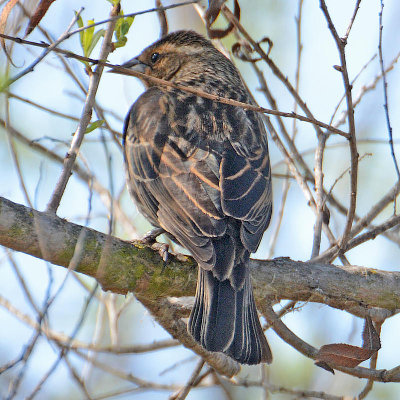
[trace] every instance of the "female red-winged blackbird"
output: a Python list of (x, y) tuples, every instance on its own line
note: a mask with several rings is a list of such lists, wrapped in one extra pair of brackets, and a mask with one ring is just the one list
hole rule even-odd
[[(133, 105), (125, 121), (124, 144), (128, 188), (139, 209), (154, 226), (163, 228), (179, 243), (191, 252), (199, 265), (199, 271), (195, 303), (190, 316), (188, 329), (195, 339), (208, 350), (223, 352), (243, 364), (257, 364), (261, 362), (271, 362), (272, 356), (259, 321), (253, 297), (248, 265), (249, 254), (257, 249), (263, 234), (269, 223), (272, 209), (270, 166), (265, 128), (257, 113), (206, 99), (184, 91), (143, 81), (148, 89)], [(123, 65), (151, 76), (168, 80), (180, 85), (194, 87), (206, 92), (248, 103), (252, 101), (234, 65), (207, 40), (193, 31), (180, 31), (170, 34), (145, 49), (142, 54)]]

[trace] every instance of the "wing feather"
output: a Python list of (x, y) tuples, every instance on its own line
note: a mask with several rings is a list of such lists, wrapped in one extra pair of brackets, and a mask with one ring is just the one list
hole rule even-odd
[(193, 129), (205, 129), (206, 124), (196, 124), (188, 135), (177, 134), (175, 125), (169, 123), (169, 111), (167, 102), (162, 102), (163, 94), (159, 89), (151, 88), (136, 101), (130, 112), (125, 125), (125, 154), (129, 179), (133, 186), (131, 191), (138, 203), (140, 211), (148, 217), (153, 224), (162, 227), (170, 233), (199, 260), (202, 267), (206, 269), (215, 268), (214, 272), (219, 278), (229, 277), (234, 263), (233, 252), (221, 251), (227, 243), (234, 243), (236, 235), (232, 232), (239, 227), (239, 238), (246, 250), (254, 252), (257, 248), (270, 219), (272, 209), (270, 169), (266, 137), (259, 138), (265, 134), (265, 130), (257, 115), (250, 114), (242, 110), (237, 111), (238, 127), (245, 130), (246, 140), (242, 140), (241, 136), (227, 136), (219, 139), (217, 145), (215, 138), (207, 137), (207, 132), (201, 131), (193, 133)]
[(246, 130), (244, 135), (247, 141), (239, 140), (243, 137), (230, 137), (229, 143), (225, 149), (221, 164), (221, 173), (220, 180), (222, 207), (225, 214), (241, 221), (240, 237), (245, 248), (251, 252), (255, 252), (270, 221), (272, 210), (272, 198), (270, 166), (266, 134), (265, 129), (258, 115), (250, 111), (238, 110), (236, 116), (239, 121), (247, 118), (247, 123), (242, 121), (239, 125)]

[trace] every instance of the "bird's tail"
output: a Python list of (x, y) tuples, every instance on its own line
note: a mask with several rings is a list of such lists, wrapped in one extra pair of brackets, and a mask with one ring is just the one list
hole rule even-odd
[(195, 301), (190, 317), (188, 327), (190, 333), (203, 347), (210, 351), (223, 352), (239, 362), (245, 364), (258, 364), (262, 362), (271, 363), (272, 355), (258, 318), (248, 268), (242, 264), (240, 267), (245, 274), (243, 287), (236, 290), (228, 279), (222, 281), (213, 276), (212, 271), (207, 271), (200, 267)]

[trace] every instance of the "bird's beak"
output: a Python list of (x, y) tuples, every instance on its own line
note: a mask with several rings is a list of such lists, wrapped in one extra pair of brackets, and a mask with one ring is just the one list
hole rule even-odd
[[(147, 65), (139, 60), (138, 58), (132, 58), (132, 59), (124, 63), (119, 66), (120, 67), (126, 68), (137, 72), (144, 73), (146, 69)], [(120, 74), (124, 73), (117, 68), (113, 68), (108, 71), (108, 72)]]
[(128, 61), (121, 65), (122, 67), (131, 69), (138, 72), (145, 73), (145, 70), (147, 66), (146, 64), (142, 62), (137, 58), (132, 58), (132, 59)]

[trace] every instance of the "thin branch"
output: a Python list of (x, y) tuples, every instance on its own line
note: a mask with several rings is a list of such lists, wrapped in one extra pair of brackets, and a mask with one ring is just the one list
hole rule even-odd
[[(378, 74), (369, 85), (363, 85), (359, 93), (356, 98), (353, 102), (353, 106), (354, 108), (359, 105), (366, 94), (367, 93), (375, 89), (377, 84), (383, 76), (380, 74)], [(393, 71), (394, 68), (400, 57), (400, 51), (392, 60), (388, 67), (384, 70), (386, 74), (392, 71)], [(341, 118), (333, 126), (338, 127), (345, 123), (347, 116), (347, 111), (343, 111)]]
[[(98, 65), (90, 76), (89, 87), (84, 107), (82, 113), (79, 125), (73, 137), (71, 146), (64, 161), (64, 167), (55, 188), (47, 207), (48, 212), (56, 213), (70, 177), (78, 153), (83, 140), (86, 129), (91, 119), (92, 110), (101, 76), (104, 68), (102, 65)], [(112, 49), (111, 43), (116, 21), (111, 21), (109, 24), (105, 33), (100, 54), (100, 60), (106, 60)], [(112, 16), (118, 15), (120, 8), (119, 4), (112, 8), (111, 15)]]
[(26, 187), (25, 182), (22, 171), (17, 150), (12, 136), (10, 130), (10, 116), (9, 99), (6, 95), (6, 108), (5, 106), (6, 116), (4, 125), (6, 132), (7, 139), (10, 147), (12, 159), (14, 164), (20, 186), (23, 193), (26, 201), (29, 206), (33, 207), (28, 191)]
[[(265, 305), (262, 310), (263, 314), (276, 333), (287, 343), (289, 344), (305, 356), (312, 359), (316, 359), (319, 350), (304, 341), (297, 336), (279, 319), (270, 305)], [(350, 368), (332, 365), (333, 368), (359, 378), (366, 378), (373, 381), (387, 382), (387, 373), (393, 373), (395, 369), (390, 371), (384, 370), (378, 370), (361, 367)], [(400, 372), (395, 375), (391, 376), (392, 379), (396, 376), (395, 380), (391, 381), (400, 381)]]
[[(321, 121), (317, 120), (313, 117), (307, 117), (291, 112), (283, 112), (260, 107), (215, 95), (187, 86), (179, 85), (173, 83), (162, 79), (147, 75), (141, 73), (130, 69), (98, 60), (77, 55), (69, 51), (57, 49), (53, 51), (63, 54), (71, 58), (75, 58), (82, 61), (86, 61), (95, 64), (110, 67), (114, 73), (137, 77), (159, 85), (170, 87), (184, 91), (218, 102), (225, 104), (239, 107), (257, 112), (280, 116), (290, 118), (295, 118), (301, 121), (310, 123), (317, 127), (320, 127), (326, 129), (332, 133), (348, 138), (350, 136), (345, 132)], [(0, 37), (15, 41), (22, 44), (29, 44), (41, 47), (46, 47), (49, 45), (40, 43), (30, 42), (17, 38), (2, 34), (0, 34)]]
[[(150, 381), (144, 380), (140, 378), (135, 376), (129, 372), (125, 372), (119, 369), (115, 368), (108, 363), (97, 361), (99, 360), (91, 360), (91, 361), (95, 367), (111, 375), (127, 381), (132, 383), (143, 389), (146, 388), (158, 390), (177, 390), (179, 386), (175, 385), (158, 384)], [(77, 350), (73, 350), (74, 354), (85, 360), (88, 360), (87, 356), (83, 353)]]
[(384, 107), (387, 127), (388, 131), (389, 139), (389, 143), (392, 157), (397, 175), (398, 181), (400, 181), (400, 172), (396, 156), (394, 149), (393, 140), (392, 128), (390, 120), (388, 100), (387, 85), (386, 74), (384, 66), (382, 45), (383, 27), (383, 21), (382, 23), (384, 5), (383, 0), (380, 0), (381, 8), (379, 14), (379, 42), (378, 46), (379, 60), (381, 71), (383, 87), (384, 101)]
[[(283, 74), (277, 66), (269, 57), (264, 51), (259, 43), (255, 42), (234, 15), (225, 4), (221, 7), (224, 13), (229, 22), (233, 23), (234, 25), (243, 36), (246, 40), (251, 46), (267, 64), (271, 69), (274, 74), (286, 87), (297, 103), (311, 121), (315, 119), (313, 115), (306, 104), (301, 98), (298, 93), (289, 81), (287, 77)], [(316, 131), (317, 135), (321, 133), (320, 127), (330, 130), (325, 126), (318, 124), (313, 124), (313, 126)], [(349, 137), (348, 136), (347, 132), (346, 134), (341, 136)]]
[(323, 400), (343, 400), (347, 397), (331, 395), (321, 391), (304, 390), (298, 389), (297, 390), (275, 385), (269, 383), (266, 385), (261, 381), (252, 381), (245, 379), (239, 379), (235, 382), (228, 382), (232, 385), (244, 387), (265, 387), (271, 393), (292, 395), (291, 399), (296, 400), (302, 400), (306, 398), (315, 398)]
[[(358, 220), (356, 225), (354, 226), (349, 235), (350, 238), (353, 238), (364, 229), (369, 226), (370, 226), (372, 221), (385, 209), (387, 205), (394, 201), (400, 193), (400, 182), (398, 181), (370, 210), (366, 215)], [(337, 245), (335, 245), (329, 249), (319, 256), (314, 259), (316, 261), (329, 261), (335, 258), (339, 251), (346, 251), (350, 248), (347, 244), (344, 248), (341, 248)], [(390, 219), (397, 218), (395, 216)], [(393, 226), (389, 226), (386, 230)]]
[[(390, 218), (383, 223), (375, 227), (371, 227), (370, 230), (348, 241), (344, 248), (340, 250), (346, 252), (354, 248), (367, 241), (376, 239), (375, 238), (379, 235), (394, 227), (398, 226), (400, 223), (400, 216), (395, 215)], [(333, 248), (328, 250), (319, 257), (315, 257), (312, 261), (324, 261), (332, 259), (337, 249)]]
[(343, 38), (344, 41), (347, 41), (348, 38), (353, 25), (357, 14), (360, 7), (361, 0), (357, 0), (354, 10), (347, 29), (345, 34)]
[[(308, 204), (313, 212), (316, 213), (317, 212), (315, 200), (311, 191), (307, 184), (307, 181), (300, 172), (295, 164), (293, 159), (284, 146), (282, 142), (276, 132), (274, 127), (268, 118), (264, 115), (264, 121), (275, 143), (280, 151), (283, 155), (291, 173), (292, 173), (303, 192)], [(326, 234), (332, 246), (334, 246), (337, 242), (330, 228), (324, 223), (323, 227)], [(338, 255), (344, 264), (349, 264), (347, 260), (343, 254)]]
[[(69, 350), (69, 345), (61, 349), (57, 358), (42, 378), (33, 390), (30, 395), (25, 398), (28, 400), (32, 400), (38, 393), (41, 389), (44, 384), (53, 373), (54, 373), (62, 359), (63, 359)], [(91, 294), (87, 298), (82, 310), (80, 317), (69, 339), (70, 343), (75, 337), (83, 323), (87, 313), (89, 305), (97, 288), (96, 284)]]
[[(375, 53), (363, 66), (353, 79), (351, 82), (351, 86), (353, 87), (357, 80), (361, 75), (364, 70), (368, 67), (377, 56)], [(345, 92), (340, 99), (333, 112), (329, 123), (332, 125), (336, 115), (342, 103), (346, 96)], [(341, 120), (336, 123), (335, 126), (340, 126), (340, 125), (345, 123), (347, 115), (347, 110), (344, 110), (342, 114), (343, 114)], [(353, 101), (353, 105), (354, 109), (358, 105), (362, 98), (358, 97), (357, 100)]]
[[(66, 40), (69, 36), (69, 32), (78, 19), (80, 14), (84, 10), (81, 8), (75, 15), (73, 19), (69, 25), (66, 31), (61, 35), (59, 39), (50, 45), (46, 47), (40, 56), (31, 64), (25, 69), (13, 77), (6, 80), (0, 86), (0, 92), (1, 92), (15, 82), (27, 74), (33, 71), (36, 66), (51, 52), (61, 43)], [(3, 37), (5, 36), (0, 36)]]
[[(320, 6), (328, 24), (328, 27), (335, 41), (339, 53), (341, 64), (339, 68), (342, 76), (346, 97), (349, 132), (349, 144), (351, 161), (350, 182), (350, 202), (347, 214), (347, 218), (345, 228), (340, 241), (340, 249), (348, 242), (355, 214), (357, 197), (358, 160), (355, 125), (353, 101), (352, 100), (352, 87), (349, 80), (345, 51), (345, 47), (347, 43), (347, 37), (340, 38), (332, 21), (326, 5), (325, 0), (320, 0)], [(358, 9), (358, 3), (356, 6), (356, 10)], [(356, 14), (355, 10), (354, 18)]]
[[(94, 191), (96, 191), (107, 208), (111, 208), (111, 202), (119, 222), (122, 223), (124, 229), (132, 238), (137, 237), (137, 233), (128, 217), (123, 210), (118, 202), (112, 197), (110, 193), (98, 180), (90, 171), (85, 171), (79, 164), (75, 163), (73, 167), (73, 170), (79, 178), (88, 185), (92, 185)], [(62, 165), (64, 161), (63, 157), (62, 157), (38, 143), (30, 140), (20, 132), (13, 127), (9, 126), (8, 128), (11, 134), (22, 143), (46, 157), (50, 160), (54, 161)], [(0, 118), (0, 126), (4, 126), (5, 122)]]
[(16, 94), (7, 91), (7, 95), (11, 98), (13, 98), (25, 103), (33, 106), (41, 110), (49, 113), (56, 116), (67, 119), (77, 122), (79, 121), (79, 118), (71, 115), (60, 112), (50, 108), (44, 106), (30, 100), (22, 97)]
[(180, 391), (169, 398), (171, 400), (185, 400), (188, 395), (190, 391), (194, 386), (195, 388), (195, 383), (200, 374), (202, 369), (204, 365), (204, 360), (201, 359), (197, 364), (193, 372), (188, 381)]
[(323, 182), (324, 177), (323, 170), (323, 159), (325, 147), (327, 139), (327, 135), (321, 134), (318, 138), (318, 145), (315, 154), (315, 179), (316, 201), (316, 220), (314, 224), (314, 234), (311, 258), (315, 257), (320, 253), (321, 236), (323, 224), (324, 216), (324, 205), (325, 201), (324, 197)]
[(160, 37), (167, 35), (168, 31), (168, 23), (166, 15), (166, 10), (163, 6), (161, 0), (156, 0), (156, 6), (158, 10), (157, 13), (160, 25)]
[[(105, 347), (89, 344), (76, 339), (71, 342), (69, 336), (63, 333), (57, 332), (46, 326), (40, 327), (39, 323), (29, 316), (18, 309), (9, 301), (0, 295), (0, 305), (20, 321), (29, 326), (36, 331), (42, 329), (42, 333), (50, 340), (58, 343), (62, 346), (67, 346), (68, 341), (70, 349), (83, 350), (87, 350), (100, 353), (119, 354), (139, 354), (156, 351), (178, 346), (180, 345), (179, 341), (170, 339), (160, 340), (152, 343), (124, 346), (107, 346)], [(3, 366), (0, 370), (0, 373), (4, 372)]]
[(165, 11), (171, 9), (188, 5), (194, 4), (199, 2), (201, 0), (187, 0), (189, 1), (174, 4), (167, 6), (157, 7), (137, 12), (114, 16), (101, 21), (96, 22), (82, 27), (70, 32), (69, 37), (80, 32), (94, 27), (100, 25), (107, 24), (112, 22), (115, 23), (119, 18), (134, 17), (150, 13), (157, 12), (157, 13)]

